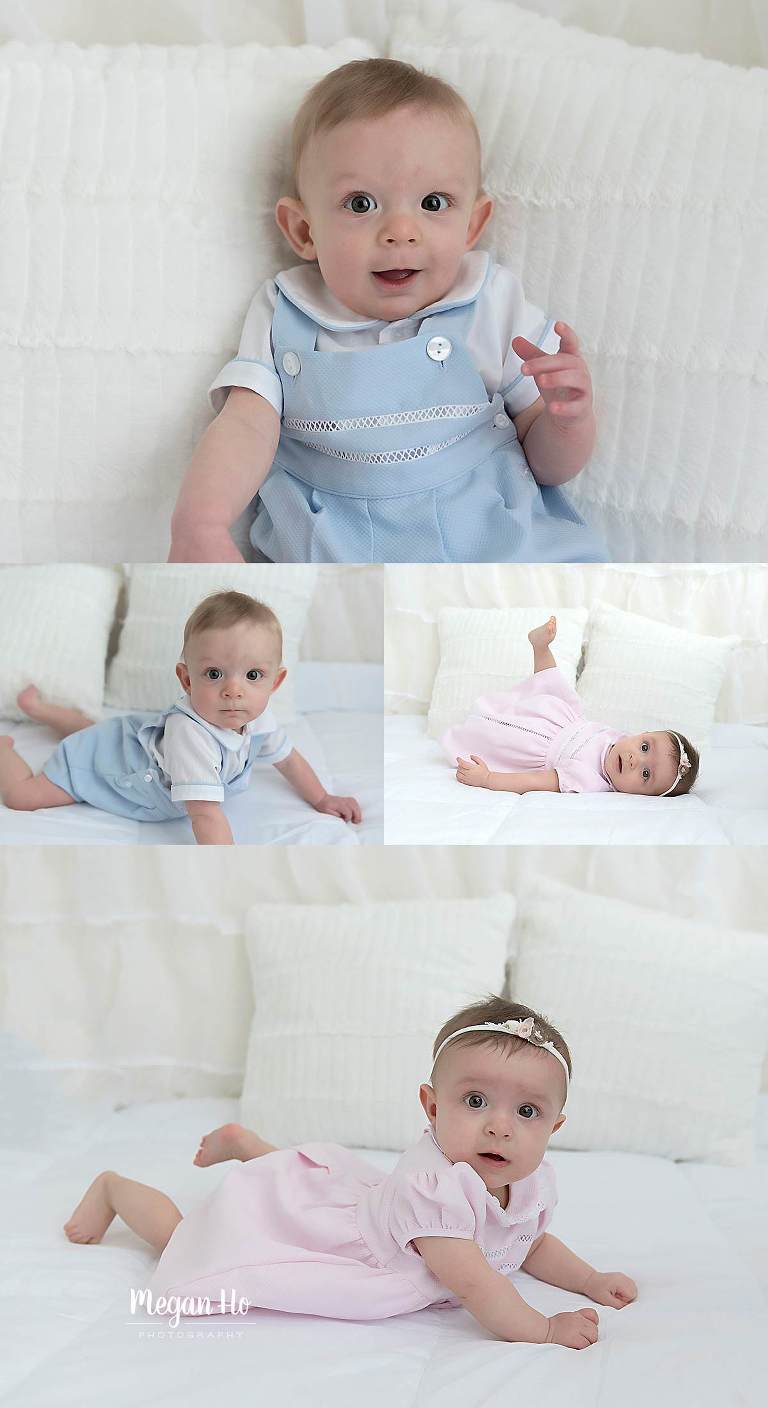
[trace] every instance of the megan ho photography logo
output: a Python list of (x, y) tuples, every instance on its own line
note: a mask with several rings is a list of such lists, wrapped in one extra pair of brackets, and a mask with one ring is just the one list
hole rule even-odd
[(245, 1315), (250, 1307), (249, 1299), (240, 1296), (232, 1289), (228, 1294), (222, 1287), (218, 1300), (208, 1296), (200, 1297), (171, 1295), (154, 1297), (149, 1288), (130, 1288), (130, 1314), (135, 1317), (139, 1312), (167, 1320), (169, 1329), (177, 1329), (182, 1316), (195, 1317), (229, 1315)]

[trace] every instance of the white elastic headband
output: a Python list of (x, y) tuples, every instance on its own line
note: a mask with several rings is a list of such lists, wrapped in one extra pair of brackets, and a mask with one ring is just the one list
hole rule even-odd
[(569, 1072), (567, 1062), (551, 1041), (546, 1040), (542, 1032), (537, 1028), (533, 1016), (525, 1019), (510, 1019), (502, 1023), (490, 1022), (464, 1027), (450, 1034), (440, 1045), (433, 1059), (432, 1075), (438, 1059), (445, 1047), (454, 1039), (466, 1033), (475, 1031), (484, 1032), (495, 1031), (518, 1037), (546, 1051), (557, 1059), (564, 1071), (566, 1084), (566, 1100), (569, 1092)]
[(680, 758), (676, 777), (674, 783), (660, 796), (665, 796), (672, 792), (682, 778), (691, 768), (691, 763), (681, 740), (678, 735), (668, 729), (671, 737), (675, 739), (680, 752)]

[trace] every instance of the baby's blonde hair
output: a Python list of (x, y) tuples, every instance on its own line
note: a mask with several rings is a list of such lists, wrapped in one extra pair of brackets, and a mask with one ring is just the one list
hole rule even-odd
[(458, 91), (438, 77), (396, 59), (377, 58), (349, 62), (333, 70), (310, 89), (295, 115), (292, 131), (292, 166), (295, 194), (299, 197), (299, 174), (302, 155), (311, 138), (316, 134), (331, 130), (345, 122), (382, 117), (399, 108), (409, 106), (436, 110), (468, 126), (474, 136), (477, 150), (477, 187), (480, 192), (482, 158), (480, 138), (473, 114)]
[(276, 638), (278, 649), (278, 664), (282, 657), (282, 631), (280, 623), (273, 610), (266, 604), (246, 594), (233, 590), (212, 593), (202, 600), (189, 617), (184, 627), (183, 650), (185, 654), (190, 639), (195, 635), (208, 629), (233, 627), (243, 621), (267, 628)]

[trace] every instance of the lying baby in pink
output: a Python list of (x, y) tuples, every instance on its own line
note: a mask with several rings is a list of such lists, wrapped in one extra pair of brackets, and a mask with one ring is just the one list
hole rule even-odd
[(699, 772), (699, 753), (682, 733), (670, 730), (651, 730), (632, 737), (583, 717), (582, 701), (560, 673), (550, 647), (556, 635), (556, 617), (528, 633), (534, 654), (534, 674), (508, 692), (480, 697), (463, 723), (448, 730), (440, 740), (449, 757), (457, 762), (456, 780), (466, 785), (519, 793), (538, 790), (566, 793), (613, 791), (651, 796), (679, 796), (691, 790)]
[(106, 1169), (94, 1180), (63, 1229), (71, 1242), (99, 1243), (116, 1215), (161, 1254), (150, 1288), (155, 1312), (198, 1316), (220, 1313), (221, 1302), (354, 1321), (383, 1319), (429, 1307), (465, 1307), (485, 1329), (504, 1340), (584, 1349), (598, 1341), (599, 1314), (589, 1305), (547, 1316), (530, 1306), (509, 1278), (516, 1270), (605, 1306), (623, 1310), (636, 1299), (637, 1285), (626, 1273), (598, 1271), (548, 1231), (557, 1200), (553, 1168), (544, 1157), (551, 1135), (563, 1125), (571, 1075), (570, 1051), (559, 1031), (532, 1009), (493, 995), (451, 1016), (436, 1037), (430, 1078), (418, 1093), (429, 1126), (388, 1174), (339, 1144), (315, 1142), (279, 1149), (240, 1125), (224, 1125), (204, 1138), (194, 1162), (201, 1166), (232, 1159), (243, 1163), (185, 1217), (165, 1193)]

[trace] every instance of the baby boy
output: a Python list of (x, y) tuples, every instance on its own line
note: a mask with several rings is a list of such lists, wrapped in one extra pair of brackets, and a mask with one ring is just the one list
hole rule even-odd
[(242, 561), (229, 530), (258, 493), (250, 541), (263, 557), (278, 561), (604, 561), (605, 551), (559, 487), (582, 471), (593, 449), (595, 429), (590, 375), (574, 331), (527, 301), (518, 276), (475, 247), (493, 215), (493, 201), (482, 188), (480, 141), (472, 113), (455, 88), (397, 59), (354, 60), (333, 71), (310, 90), (296, 115), (293, 131), (294, 196), (281, 196), (275, 211), (278, 226), (301, 263), (263, 283), (249, 306), (237, 356), (216, 377), (208, 393), (217, 415), (194, 452), (173, 514), (171, 561)]
[(45, 701), (33, 685), (18, 695), (19, 706), (34, 719), (54, 727), (64, 738), (37, 777), (14, 749), (11, 736), (0, 737), (0, 797), (8, 808), (28, 811), (83, 802), (140, 821), (164, 821), (188, 814), (198, 844), (234, 844), (231, 829), (221, 805), (228, 795), (247, 789), (255, 761), (271, 762), (313, 809), (356, 823), (362, 819), (356, 799), (331, 795), (273, 717), (269, 700), (285, 679), (280, 621), (268, 606), (243, 593), (225, 590), (202, 600), (185, 625), (182, 658), (175, 668), (185, 699), (158, 714), (126, 714), (95, 723), (80, 711)]

